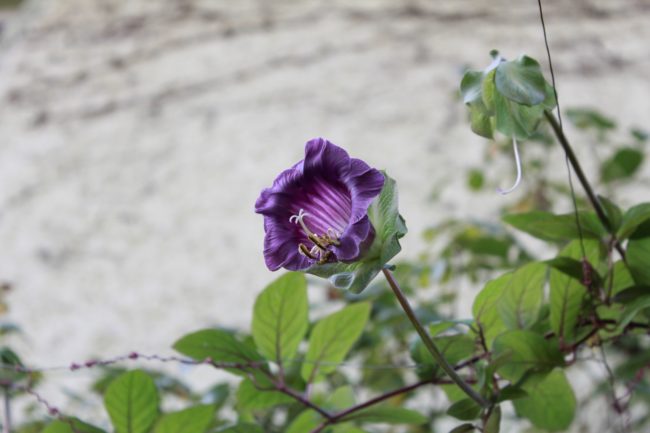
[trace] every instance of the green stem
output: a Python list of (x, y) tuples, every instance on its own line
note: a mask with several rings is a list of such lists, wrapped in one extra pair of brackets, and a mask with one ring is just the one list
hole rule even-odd
[(486, 408), (490, 406), (488, 402), (467, 383), (460, 377), (444, 357), (416, 316), (409, 302), (389, 269), (385, 268), (381, 270), (407, 316), (416, 330), (425, 346), (436, 361), (455, 384), (463, 390), (465, 394), (482, 407)]
[(566, 155), (590, 201), (599, 219), (603, 225), (610, 234), (614, 240), (616, 249), (625, 261), (625, 252), (616, 237), (615, 231), (600, 202), (593, 190), (568, 140), (564, 134), (563, 130), (553, 114), (545, 109), (544, 114), (547, 120), (550, 124), (557, 138), (564, 150)]
[(10, 390), (7, 385), (4, 389), (4, 411), (5, 419), (3, 423), (3, 433), (11, 433), (11, 401)]

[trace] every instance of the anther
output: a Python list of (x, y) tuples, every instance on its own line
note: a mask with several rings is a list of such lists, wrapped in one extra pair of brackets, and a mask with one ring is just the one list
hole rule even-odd
[(302, 243), (300, 243), (298, 247), (299, 253), (313, 260), (317, 260), (318, 258), (317, 256), (313, 254), (313, 250), (311, 251)]

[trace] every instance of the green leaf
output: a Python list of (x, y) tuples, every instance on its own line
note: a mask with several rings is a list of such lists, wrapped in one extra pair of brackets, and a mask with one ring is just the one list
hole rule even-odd
[(501, 415), (501, 410), (499, 406), (496, 406), (492, 411), (489, 416), (485, 423), (483, 431), (485, 433), (499, 433), (500, 429)]
[(298, 415), (291, 423), (287, 428), (286, 433), (303, 433), (310, 432), (314, 429), (320, 425), (323, 419), (318, 413), (312, 410), (305, 410)]
[(497, 307), (512, 276), (511, 272), (488, 282), (481, 292), (476, 296), (472, 309), (473, 316), (477, 324), (482, 330), (488, 349), (490, 348), (495, 337), (507, 329), (507, 328), (499, 312)]
[(637, 314), (646, 309), (650, 308), (650, 294), (649, 294), (635, 300), (626, 306), (622, 314), (619, 322), (618, 327), (621, 331), (634, 319)]
[(307, 284), (304, 274), (291, 272), (281, 276), (262, 291), (255, 302), (252, 325), (252, 335), (260, 353), (268, 359), (280, 363), (293, 358), (301, 341), (304, 337), (309, 325), (308, 314)]
[(471, 190), (476, 191), (480, 190), (484, 185), (484, 176), (482, 171), (478, 169), (473, 169), (468, 172), (467, 178), (467, 182), (468, 186)]
[(506, 326), (510, 329), (525, 329), (531, 327), (537, 319), (543, 299), (547, 268), (543, 263), (532, 262), (516, 270), (512, 275), (507, 284), (497, 305), (498, 310), (501, 317)]
[(521, 55), (517, 60), (502, 62), (496, 67), (495, 82), (498, 92), (509, 99), (518, 103), (530, 106), (540, 104), (546, 99), (545, 85), (546, 83), (541, 71), (539, 63), (535, 60), (525, 55)]
[(495, 340), (493, 346), (493, 351), (495, 356), (499, 356), (504, 353), (511, 353), (511, 357), (508, 363), (501, 366), (498, 371), (502, 377), (515, 382), (519, 380), (526, 374), (531, 371), (539, 372), (548, 371), (557, 366), (563, 365), (563, 358), (557, 347), (540, 335), (530, 331), (515, 330), (507, 332), (498, 336)]
[[(582, 272), (578, 277), (556, 269), (551, 269), (549, 278), (550, 288), (550, 322), (552, 330), (562, 339), (572, 340), (576, 337), (575, 329), (586, 293), (586, 289), (582, 283)], [(560, 257), (577, 260), (582, 258), (582, 250), (579, 241), (572, 241), (561, 251)], [(585, 239), (584, 243), (589, 263), (598, 263), (599, 259), (598, 253), (599, 249), (599, 242)]]
[(495, 105), (495, 113), (496, 129), (503, 134), (509, 137), (514, 137), (520, 140), (525, 140), (533, 135), (543, 117), (544, 108), (542, 105), (530, 106), (519, 104), (505, 97), (501, 93), (496, 92), (494, 97)]
[(593, 128), (600, 131), (604, 131), (616, 128), (616, 123), (611, 119), (592, 109), (584, 108), (574, 108), (566, 110), (567, 117), (577, 128), (584, 129)]
[[(548, 241), (564, 241), (568, 240), (579, 239), (580, 235), (576, 223), (575, 216), (573, 213), (560, 215), (556, 215), (542, 211), (530, 211), (532, 212), (505, 215), (502, 220), (508, 224), (537, 238)], [(584, 238), (598, 238), (606, 234), (605, 230), (597, 219), (596, 215), (590, 212), (581, 212), (579, 216), (582, 226)]]
[(608, 159), (603, 162), (601, 166), (601, 178), (603, 182), (611, 182), (615, 180), (619, 180), (631, 177), (636, 173), (643, 161), (644, 157), (642, 152), (634, 148), (627, 147), (618, 150)]
[(218, 430), (217, 433), (265, 433), (261, 427), (254, 424), (246, 423), (240, 423), (240, 424), (222, 429)]
[(493, 139), (494, 127), (491, 116), (487, 112), (487, 110), (480, 101), (469, 106), (470, 112), (470, 126), (472, 131), (478, 135), (489, 139)]
[(607, 198), (599, 195), (598, 198), (604, 209), (608, 219), (612, 227), (613, 231), (617, 231), (620, 227), (622, 223), (623, 217), (622, 211), (614, 202)]
[(482, 409), (475, 401), (469, 398), (465, 398), (454, 403), (449, 407), (446, 413), (451, 416), (455, 418), (460, 420), (467, 421), (475, 419), (480, 415)]
[(474, 71), (468, 70), (464, 75), (461, 81), (460, 87), (460, 91), (463, 98), (464, 104), (470, 104), (475, 102), (481, 99), (481, 91), (482, 83), (484, 75), (482, 71)]
[(400, 407), (396, 407), (383, 405), (373, 406), (353, 413), (343, 419), (348, 421), (353, 420), (360, 422), (382, 423), (391, 424), (414, 424), (416, 425), (428, 423), (428, 418), (416, 411)]
[[(230, 333), (222, 330), (214, 329), (206, 329), (189, 334), (183, 337), (174, 344), (173, 348), (179, 352), (197, 361), (202, 361), (209, 358), (212, 362), (218, 363), (235, 364), (254, 364), (259, 363), (261, 367), (264, 362), (264, 358), (248, 345), (239, 341)], [(247, 375), (245, 369), (233, 369), (225, 369), (235, 374)], [(254, 369), (252, 366), (250, 370)]]
[(536, 375), (528, 379), (523, 387), (528, 393), (529, 397), (518, 399), (513, 401), (516, 410), (519, 415), (529, 419), (536, 427), (551, 431), (562, 431), (569, 427), (575, 415), (576, 399), (572, 389), (562, 370), (556, 369), (545, 375)]
[(76, 418), (67, 418), (66, 421), (58, 420), (54, 421), (47, 425), (47, 427), (40, 432), (42, 433), (105, 433), (105, 431), (101, 429), (81, 421)]
[(214, 420), (215, 406), (211, 405), (198, 405), (183, 410), (163, 415), (158, 422), (154, 430), (155, 433), (204, 433), (210, 426)]
[(616, 236), (620, 239), (626, 239), (634, 232), (639, 225), (650, 219), (650, 203), (642, 203), (631, 208), (624, 214), (620, 228)]
[(293, 402), (292, 398), (278, 391), (271, 390), (271, 383), (265, 383), (261, 386), (262, 390), (258, 389), (250, 379), (244, 379), (240, 384), (237, 393), (237, 407), (240, 411), (259, 410), (268, 409), (281, 404), (287, 404)]
[(648, 220), (638, 226), (629, 239), (627, 247), (627, 264), (634, 281), (639, 285), (650, 286), (650, 220)]
[(146, 433), (158, 416), (158, 394), (153, 379), (143, 372), (138, 370), (134, 370), (121, 375), (110, 384), (104, 396), (104, 403), (113, 425), (117, 433)]
[(498, 394), (497, 402), (501, 402), (509, 400), (514, 400), (526, 397), (528, 396), (528, 393), (524, 390), (518, 387), (512, 385), (508, 385), (501, 389)]
[(307, 269), (306, 272), (328, 279), (335, 287), (348, 290), (354, 293), (361, 293), (388, 262), (402, 250), (399, 241), (407, 232), (406, 225), (398, 210), (398, 195), (395, 181), (383, 172), (385, 179), (384, 186), (379, 196), (373, 201), (368, 210), (369, 219), (376, 232), (375, 238), (366, 255), (354, 263), (332, 263), (321, 265), (315, 265)]
[(301, 375), (308, 383), (322, 379), (327, 374), (335, 370), (338, 363), (342, 362), (354, 343), (359, 338), (368, 319), (370, 312), (370, 303), (357, 303), (348, 306), (320, 320), (314, 327), (309, 340), (309, 347), (302, 366)]
[(465, 423), (456, 427), (449, 431), (449, 433), (467, 433), (475, 431), (476, 429), (474, 425), (470, 423)]
[[(475, 339), (467, 335), (454, 335), (448, 336), (437, 337), (433, 339), (438, 348), (450, 364), (456, 364), (474, 355), (476, 348)], [(424, 379), (436, 377), (442, 373), (439, 366), (422, 342), (418, 339), (412, 346), (411, 351), (411, 357), (418, 365), (417, 371), (418, 376)]]

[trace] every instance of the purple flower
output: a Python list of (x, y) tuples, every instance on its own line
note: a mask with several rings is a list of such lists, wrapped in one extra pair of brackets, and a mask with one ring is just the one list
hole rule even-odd
[(290, 270), (304, 270), (315, 264), (338, 262), (354, 262), (362, 256), (373, 241), (375, 233), (367, 214), (370, 204), (379, 194), (384, 184), (384, 175), (361, 160), (350, 157), (346, 151), (324, 139), (318, 138), (307, 142), (305, 148), (305, 158), (278, 176), (271, 187), (263, 190), (255, 205), (255, 211), (263, 215), (265, 233), (264, 254), (267, 267), (273, 271), (283, 267)]

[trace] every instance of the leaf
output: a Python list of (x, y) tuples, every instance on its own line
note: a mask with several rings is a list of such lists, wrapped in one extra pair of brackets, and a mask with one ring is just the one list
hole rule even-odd
[(543, 299), (547, 268), (543, 263), (532, 262), (516, 270), (512, 275), (507, 284), (497, 305), (498, 310), (501, 317), (506, 326), (510, 329), (525, 329), (531, 327), (537, 319)]
[(47, 427), (40, 432), (42, 433), (105, 433), (105, 431), (101, 429), (86, 423), (76, 418), (67, 418), (65, 421), (59, 420), (54, 421), (47, 425)]
[(494, 280), (488, 282), (475, 299), (472, 308), (472, 313), (476, 322), (481, 329), (487, 346), (489, 350), (495, 337), (507, 329), (505, 324), (498, 311), (497, 306), (507, 285), (512, 277), (512, 273), (507, 273)]
[(259, 410), (268, 409), (281, 404), (287, 404), (293, 402), (292, 398), (278, 391), (275, 391), (271, 389), (267, 390), (266, 389), (271, 387), (270, 383), (264, 385), (263, 390), (258, 389), (250, 379), (244, 379), (240, 384), (237, 393), (237, 407), (240, 411)]
[(495, 82), (498, 92), (509, 99), (518, 103), (530, 106), (540, 104), (546, 99), (545, 85), (546, 83), (541, 71), (539, 63), (535, 60), (525, 55), (521, 55), (517, 60), (502, 62), (496, 67)]
[(309, 325), (308, 316), (307, 283), (304, 274), (291, 272), (280, 277), (264, 289), (257, 298), (254, 308), (252, 327), (252, 336), (260, 353), (268, 359), (280, 363), (293, 358), (301, 341), (304, 337)]
[(501, 415), (501, 411), (500, 406), (496, 406), (492, 411), (489, 416), (485, 423), (483, 431), (485, 433), (499, 433), (500, 429)]
[[(263, 366), (264, 360), (253, 348), (246, 344), (237, 340), (231, 333), (222, 330), (214, 329), (206, 329), (189, 334), (183, 337), (174, 344), (173, 348), (179, 352), (197, 361), (202, 361), (209, 358), (215, 363), (238, 364), (253, 364), (258, 363)], [(246, 375), (246, 369), (225, 369), (235, 374)]]
[(607, 198), (599, 195), (598, 198), (605, 212), (614, 232), (620, 228), (622, 222), (623, 216), (622, 210), (617, 206), (614, 202)]
[(153, 379), (141, 370), (134, 370), (121, 375), (110, 384), (104, 396), (104, 403), (113, 425), (117, 433), (146, 433), (158, 416), (158, 394)]
[(337, 364), (343, 360), (352, 346), (362, 333), (370, 313), (370, 303), (357, 303), (348, 306), (320, 320), (314, 327), (309, 340), (309, 347), (302, 366), (301, 375), (308, 383), (321, 379), (337, 368)]
[(536, 375), (527, 380), (523, 387), (528, 392), (529, 397), (518, 399), (513, 401), (516, 410), (519, 415), (529, 419), (536, 427), (551, 431), (562, 431), (569, 427), (575, 415), (576, 399), (572, 389), (562, 370), (556, 369), (545, 375)]
[(288, 427), (285, 433), (305, 433), (310, 432), (314, 429), (319, 426), (323, 419), (318, 413), (313, 410), (305, 410), (298, 415), (291, 423)]
[(631, 208), (624, 214), (621, 225), (616, 236), (620, 239), (626, 239), (634, 232), (639, 225), (650, 219), (650, 203), (642, 203)]
[(449, 431), (449, 433), (467, 433), (475, 431), (476, 429), (474, 425), (470, 423), (465, 423), (456, 427)]
[(215, 409), (215, 405), (199, 405), (182, 410), (163, 415), (158, 422), (154, 430), (155, 433), (204, 433), (210, 426), (214, 420)]
[[(575, 329), (586, 293), (586, 289), (581, 280), (582, 275), (580, 273), (580, 279), (556, 269), (551, 269), (549, 280), (550, 286), (550, 296), (549, 300), (550, 308), (550, 322), (552, 330), (562, 339), (572, 340), (576, 337), (575, 333)], [(579, 241), (573, 241), (562, 250), (559, 257), (573, 259), (580, 259), (582, 255), (582, 250)], [(598, 254), (599, 245), (597, 241), (593, 241), (585, 240), (584, 243), (587, 254), (589, 263), (598, 263), (599, 259)]]
[[(437, 337), (433, 339), (440, 352), (441, 352), (450, 364), (456, 364), (474, 355), (476, 348), (475, 339), (467, 335), (453, 335), (447, 336)], [(411, 351), (411, 357), (418, 366), (416, 371), (419, 377), (423, 379), (432, 378), (436, 377), (442, 373), (439, 366), (422, 342), (418, 339), (412, 346)]]
[(629, 239), (627, 247), (627, 262), (629, 270), (637, 285), (650, 286), (650, 220), (648, 220), (638, 226)]
[[(568, 240), (579, 239), (580, 235), (575, 221), (575, 216), (573, 213), (560, 215), (556, 215), (542, 211), (532, 211), (527, 213), (511, 214), (506, 215), (501, 219), (508, 224), (537, 238), (548, 241), (564, 241)], [(594, 214), (590, 212), (579, 212), (580, 220), (582, 224), (583, 233), (583, 237), (588, 238), (599, 238), (607, 233)]]
[(615, 154), (603, 162), (601, 166), (601, 178), (603, 182), (610, 182), (631, 177), (636, 173), (643, 161), (644, 157), (643, 153), (634, 148), (626, 147), (616, 151)]
[(480, 415), (482, 409), (475, 401), (469, 398), (465, 398), (454, 403), (449, 407), (446, 413), (451, 416), (455, 418), (463, 421), (467, 421), (475, 419)]
[(337, 288), (348, 290), (354, 293), (359, 293), (364, 290), (388, 262), (402, 250), (399, 241), (407, 232), (406, 225), (398, 210), (398, 196), (396, 182), (384, 172), (385, 181), (384, 186), (379, 196), (373, 201), (368, 210), (369, 219), (376, 232), (373, 242), (365, 256), (353, 263), (331, 263), (323, 265), (315, 265), (307, 269), (306, 272), (328, 279)]
[(569, 119), (577, 128), (584, 129), (593, 128), (602, 131), (613, 129), (616, 127), (616, 123), (611, 119), (592, 109), (584, 108), (574, 108), (565, 110)]
[(519, 104), (503, 96), (499, 91), (494, 94), (496, 130), (509, 137), (514, 137), (520, 140), (525, 140), (533, 135), (543, 117), (543, 113), (544, 109), (542, 105), (530, 106)]
[(635, 317), (638, 313), (650, 307), (650, 294), (644, 296), (637, 299), (626, 306), (621, 316), (618, 326), (619, 330), (623, 330)]
[(501, 389), (498, 394), (497, 402), (501, 402), (509, 400), (515, 400), (529, 396), (527, 392), (520, 388), (512, 385), (508, 385)]
[(463, 98), (464, 104), (469, 104), (477, 101), (481, 99), (481, 90), (484, 73), (481, 71), (473, 71), (469, 70), (465, 72), (465, 73), (461, 81), (460, 87), (460, 91)]
[(259, 426), (254, 424), (246, 423), (241, 423), (234, 426), (228, 427), (227, 428), (218, 430), (216, 433), (264, 433), (263, 429)]
[(413, 424), (418, 425), (428, 423), (428, 418), (416, 411), (400, 407), (396, 407), (383, 405), (373, 406), (353, 413), (343, 418), (345, 420), (354, 420), (360, 422), (382, 423), (393, 424)]
[(493, 351), (496, 357), (504, 353), (511, 353), (511, 357), (508, 363), (501, 365), (498, 371), (502, 377), (515, 382), (519, 380), (530, 371), (541, 372), (548, 371), (555, 367), (564, 364), (563, 358), (557, 347), (554, 346), (542, 336), (531, 331), (526, 331), (517, 330), (507, 332), (498, 336), (495, 340), (493, 346)]

